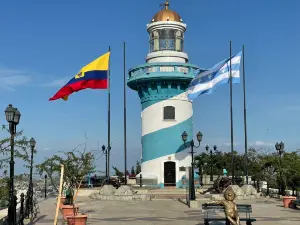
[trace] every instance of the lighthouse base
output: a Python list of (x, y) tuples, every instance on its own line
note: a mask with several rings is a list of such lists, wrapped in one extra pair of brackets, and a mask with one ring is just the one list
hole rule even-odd
[(170, 187), (183, 188), (185, 187), (186, 168), (191, 165), (191, 156), (188, 152), (188, 149), (183, 150), (183, 151), (175, 153), (143, 162), (142, 161), (141, 168), (142, 172), (136, 176), (136, 183), (140, 185), (140, 174), (142, 175), (142, 182), (141, 180), (143, 186), (148, 186), (160, 188)]

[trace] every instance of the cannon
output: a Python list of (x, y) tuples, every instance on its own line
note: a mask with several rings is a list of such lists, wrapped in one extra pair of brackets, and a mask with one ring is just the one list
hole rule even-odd
[(222, 193), (228, 186), (232, 185), (232, 179), (228, 177), (223, 176), (219, 176), (214, 182), (214, 184), (212, 188), (213, 189), (218, 193)]
[[(214, 182), (213, 186), (207, 189), (206, 191), (202, 192), (202, 194), (204, 194), (208, 192), (212, 193), (213, 192), (221, 193), (229, 186), (233, 184), (232, 179), (228, 177), (224, 176), (219, 176)], [(239, 181), (238, 177), (237, 179), (236, 177), (236, 182)]]

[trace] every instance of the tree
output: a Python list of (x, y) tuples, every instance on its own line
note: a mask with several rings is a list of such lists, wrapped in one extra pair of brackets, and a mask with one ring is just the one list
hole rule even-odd
[(136, 175), (135, 171), (134, 166), (132, 166), (131, 170), (131, 174), (130, 172), (131, 176), (135, 176)]
[(119, 170), (118, 168), (114, 167), (113, 168), (115, 172), (115, 176), (121, 177), (124, 176), (124, 173)]
[(7, 206), (9, 202), (9, 187), (8, 189), (9, 183), (9, 178), (5, 177), (6, 178), (0, 179), (0, 207), (7, 207)]
[(294, 195), (295, 190), (299, 188), (300, 188), (300, 156), (299, 152), (291, 152), (287, 153), (287, 152), (283, 155), (282, 162), (282, 168), (283, 180), (286, 186), (290, 187), (292, 190)]
[[(24, 161), (24, 166), (28, 168), (29, 166), (30, 161), (30, 157), (28, 149), (29, 145), (28, 139), (23, 135), (23, 130), (19, 131), (18, 130), (14, 136), (14, 157), (20, 159)], [(3, 157), (4, 158), (0, 158), (0, 169), (7, 168), (9, 164), (10, 159), (11, 145), (11, 138), (9, 137), (3, 138), (5, 139), (0, 140), (0, 153)], [(8, 128), (4, 125), (2, 125), (2, 131), (7, 132), (5, 133), (10, 133)], [(7, 169), (6, 171), (5, 169), (6, 173), (7, 175)], [(36, 151), (34, 151), (35, 155)]]
[(139, 174), (141, 171), (141, 166), (139, 161), (137, 161), (136, 164), (136, 169), (135, 170), (136, 174)]
[[(8, 173), (7, 169), (9, 165), (9, 163), (11, 156), (11, 137), (7, 137), (1, 140), (0, 141), (0, 169), (4, 169), (4, 178), (0, 180), (0, 205), (3, 206), (7, 206), (7, 203), (9, 199), (9, 182), (10, 178), (6, 176), (8, 175)], [(29, 168), (30, 158), (28, 150), (29, 144), (28, 139), (23, 135), (23, 131), (18, 131), (14, 136), (14, 157), (20, 159), (24, 162), (24, 167)], [(2, 125), (2, 130), (6, 133), (10, 134), (9, 129), (4, 125)], [(35, 155), (36, 151), (34, 151)]]
[(94, 154), (91, 152), (86, 152), (86, 148), (82, 151), (80, 151), (75, 148), (74, 150), (67, 152), (59, 152), (63, 155), (53, 155), (52, 157), (45, 159), (46, 160), (37, 166), (38, 173), (42, 176), (45, 172), (46, 173), (53, 187), (58, 191), (57, 185), (54, 181), (54, 177), (59, 174), (61, 169), (61, 165), (64, 165), (64, 182), (68, 187), (68, 189), (72, 189), (89, 173), (95, 172), (95, 167), (93, 163), (94, 158)]

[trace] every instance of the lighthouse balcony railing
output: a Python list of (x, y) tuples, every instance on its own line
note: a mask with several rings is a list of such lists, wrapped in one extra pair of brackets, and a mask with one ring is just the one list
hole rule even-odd
[(127, 79), (136, 78), (140, 76), (143, 76), (152, 74), (155, 75), (155, 73), (173, 73), (186, 74), (193, 75), (195, 70), (199, 70), (198, 69), (196, 66), (189, 64), (183, 64), (181, 65), (177, 63), (176, 65), (173, 65), (169, 63), (164, 63), (166, 64), (160, 63), (162, 64), (146, 64), (129, 70), (129, 78)]

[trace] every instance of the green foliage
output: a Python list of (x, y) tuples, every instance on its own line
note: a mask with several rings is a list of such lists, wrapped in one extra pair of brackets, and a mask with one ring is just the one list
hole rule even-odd
[(37, 166), (37, 170), (41, 177), (45, 172), (50, 179), (51, 185), (57, 189), (57, 184), (54, 180), (56, 176), (60, 174), (61, 165), (64, 165), (64, 181), (68, 186), (68, 188), (74, 188), (77, 183), (86, 176), (89, 172), (91, 173), (95, 172), (95, 167), (93, 163), (94, 158), (94, 154), (90, 152), (86, 152), (85, 149), (81, 151), (75, 149), (68, 152), (61, 152), (60, 151), (61, 155), (53, 155), (52, 157), (45, 159), (46, 160)]
[[(274, 152), (269, 152), (262, 149), (258, 149), (250, 148), (248, 151), (248, 173), (254, 181), (267, 181), (269, 186), (277, 188), (279, 184), (281, 179), (280, 172), (282, 172), (282, 179), (286, 187), (293, 189), (300, 188), (300, 151), (291, 152), (287, 152), (283, 154), (282, 159), (282, 164), (280, 167), (280, 159), (278, 155)], [(221, 152), (217, 151), (213, 153), (212, 158), (210, 158), (210, 154), (202, 153), (194, 157), (195, 162), (195, 166), (199, 168), (199, 171), (203, 171), (204, 174), (210, 174), (210, 166), (212, 161), (213, 169), (213, 174), (222, 175), (222, 170), (223, 168), (227, 169), (229, 176), (232, 172), (232, 156), (231, 152)], [(245, 165), (245, 158), (244, 154), (239, 154), (236, 152), (234, 152), (235, 166), (235, 175), (237, 176), (244, 175)]]
[[(10, 133), (8, 128), (4, 125), (2, 125), (2, 131), (6, 133), (8, 137), (4, 138), (5, 139), (0, 140), (0, 169), (4, 169), (4, 178), (0, 180), (0, 207), (4, 207), (7, 206), (9, 199), (9, 178), (7, 177), (8, 173), (7, 168), (9, 167), (9, 163), (11, 156), (11, 148), (12, 144), (14, 148), (14, 155), (15, 159), (21, 159), (24, 163), (23, 167), (29, 168), (30, 162), (30, 158), (31, 150), (27, 147), (29, 147), (29, 143), (27, 138), (23, 135), (23, 131), (17, 131), (15, 135), (13, 136), (14, 140), (14, 142), (12, 143), (12, 141)], [(23, 176), (21, 175), (19, 176), (15, 176), (14, 179), (17, 180), (23, 180)], [(34, 151), (34, 155), (36, 153), (35, 149)]]
[[(194, 157), (195, 166), (199, 168), (199, 171), (203, 171), (204, 174), (210, 174), (211, 163), (213, 166), (213, 174), (218, 175), (222, 175), (223, 173), (223, 169), (225, 168), (228, 172), (230, 174), (232, 170), (232, 154), (230, 153), (218, 151), (214, 151), (211, 158), (210, 154), (202, 153)], [(236, 152), (234, 152), (235, 164), (235, 169), (236, 175), (243, 175), (244, 171), (243, 167), (244, 163), (243, 164), (244, 161), (243, 156), (240, 155)]]
[(141, 165), (139, 161), (137, 161), (136, 164), (136, 169), (135, 170), (136, 174), (139, 174), (141, 171)]
[[(14, 157), (20, 159), (24, 161), (24, 166), (28, 168), (29, 167), (30, 159), (30, 149), (28, 152), (29, 143), (27, 138), (23, 135), (23, 131), (17, 131), (15, 135), (14, 136)], [(9, 130), (6, 125), (2, 125), (2, 131), (7, 132), (9, 137), (3, 138), (5, 139), (0, 140), (0, 153), (3, 157), (0, 158), (0, 169), (7, 168), (9, 164), (11, 151), (11, 139), (10, 135)], [(36, 153), (34, 150), (34, 154)]]
[(115, 176), (119, 176), (120, 177), (124, 176), (124, 173), (119, 170), (118, 168), (114, 167), (113, 168), (115, 172)]
[(7, 207), (9, 200), (9, 178), (2, 178), (4, 179), (0, 179), (0, 207)]
[(296, 190), (296, 188), (300, 188), (300, 152), (296, 151), (298, 152), (292, 152), (286, 153), (283, 155), (282, 162), (282, 171), (285, 184), (287, 186), (292, 188), (292, 190)]
[(131, 171), (132, 172), (129, 174), (134, 175), (136, 174), (135, 171), (134, 166), (132, 166)]

